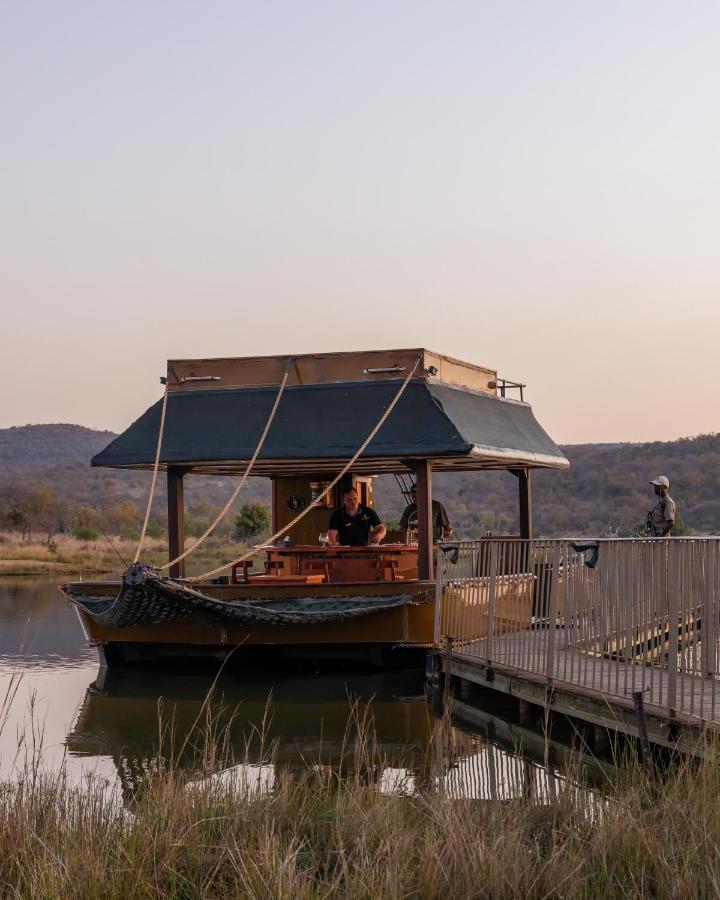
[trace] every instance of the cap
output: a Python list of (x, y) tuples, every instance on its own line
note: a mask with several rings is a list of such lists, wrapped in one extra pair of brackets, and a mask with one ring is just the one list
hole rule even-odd
[(668, 488), (670, 483), (668, 478), (664, 475), (660, 475), (650, 482), (650, 483), (654, 485), (663, 487)]

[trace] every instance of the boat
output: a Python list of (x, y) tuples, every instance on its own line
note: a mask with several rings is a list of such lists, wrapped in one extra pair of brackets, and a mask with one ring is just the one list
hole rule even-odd
[[(437, 557), (432, 511), (434, 473), (479, 470), (511, 471), (518, 479), (519, 538), (532, 537), (531, 470), (565, 468), (570, 464), (535, 417), (524, 397), (525, 385), (499, 378), (496, 371), (421, 348), (397, 350), (167, 361), (164, 396), (91, 460), (93, 466), (149, 471), (166, 473), (168, 506), (168, 564), (158, 571), (137, 558), (119, 580), (71, 582), (61, 588), (77, 611), (87, 638), (97, 646), (102, 665), (167, 657), (225, 657), (231, 649), (265, 657), (270, 650), (311, 658), (361, 659), (385, 667), (409, 650), (424, 651), (433, 641)], [(249, 476), (270, 478), (272, 487), (272, 538), (204, 576), (186, 577), (184, 529), (183, 480), (199, 474), (240, 478), (226, 509)], [(373, 506), (373, 480), (384, 473), (394, 476), (406, 497), (416, 497), (417, 522), (412, 532), (389, 532), (378, 545), (330, 546), (320, 540), (328, 530), (329, 517), (348, 487), (356, 488), (363, 506)]]

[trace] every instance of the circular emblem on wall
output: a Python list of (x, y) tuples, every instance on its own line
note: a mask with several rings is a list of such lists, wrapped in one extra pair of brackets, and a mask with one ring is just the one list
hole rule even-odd
[(304, 509), (306, 505), (306, 501), (302, 496), (298, 495), (291, 495), (287, 500), (287, 506), (290, 510), (295, 511), (300, 511)]

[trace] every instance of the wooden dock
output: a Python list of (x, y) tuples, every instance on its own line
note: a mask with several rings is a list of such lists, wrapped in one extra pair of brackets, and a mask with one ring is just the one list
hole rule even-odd
[(434, 664), (438, 675), (473, 683), (581, 720), (634, 735), (645, 729), (651, 742), (696, 752), (705, 733), (720, 731), (720, 682), (718, 642), (720, 605), (720, 539), (656, 541), (602, 541), (593, 567), (587, 567), (587, 549), (576, 551), (568, 541), (523, 542), (493, 541), (461, 544), (451, 550), (456, 562), (439, 558)]

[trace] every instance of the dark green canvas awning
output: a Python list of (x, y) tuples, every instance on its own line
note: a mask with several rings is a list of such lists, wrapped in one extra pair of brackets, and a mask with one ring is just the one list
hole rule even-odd
[[(536, 420), (530, 405), (440, 383), (421, 380), (411, 382), (390, 416), (354, 468), (358, 472), (404, 471), (406, 459), (431, 458), (436, 468), (568, 467), (566, 458)], [(299, 385), (287, 387), (253, 473), (258, 474), (323, 473), (352, 457), (398, 392), (398, 381), (379, 381)], [(277, 388), (252, 387), (214, 390), (175, 391), (169, 394), (160, 465), (178, 465), (190, 471), (211, 473), (241, 471), (252, 456), (277, 394)], [(94, 466), (149, 468), (153, 466), (160, 422), (161, 404), (160, 400), (92, 460)]]

